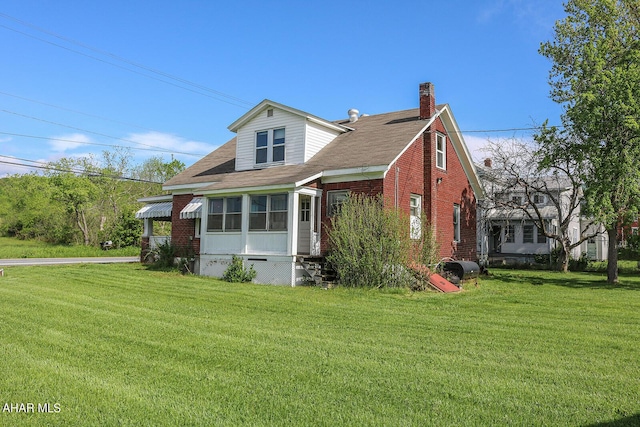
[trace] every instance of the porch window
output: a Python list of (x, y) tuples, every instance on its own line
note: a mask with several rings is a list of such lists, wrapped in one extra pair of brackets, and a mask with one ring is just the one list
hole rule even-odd
[(251, 196), (250, 205), (249, 231), (286, 231), (288, 219), (288, 194), (276, 194), (274, 195), (259, 195)]
[(534, 243), (534, 225), (532, 224), (528, 224), (528, 223), (523, 225), (523, 243)]
[(545, 243), (547, 242), (547, 238), (544, 233), (542, 229), (543, 228), (536, 227), (537, 229), (537, 242), (538, 244)]
[(242, 205), (242, 197), (214, 198), (209, 200), (209, 204), (207, 224), (207, 232), (224, 231), (241, 231)]
[(514, 225), (507, 225), (504, 229), (505, 231), (504, 242), (507, 243), (515, 243), (515, 229)]
[(438, 133), (436, 136), (436, 166), (441, 169), (446, 169), (446, 137), (443, 135)]
[(268, 130), (260, 131), (256, 133), (255, 155), (255, 164), (257, 165), (271, 163), (280, 163), (285, 161), (285, 128), (279, 128)]
[(454, 204), (453, 213), (453, 219), (454, 237), (454, 241), (459, 243), (461, 239), (460, 234), (460, 205), (456, 204)]
[(341, 204), (345, 202), (348, 197), (349, 192), (346, 190), (342, 190), (338, 191), (329, 191), (327, 194), (327, 215), (330, 217), (334, 216), (339, 212)]

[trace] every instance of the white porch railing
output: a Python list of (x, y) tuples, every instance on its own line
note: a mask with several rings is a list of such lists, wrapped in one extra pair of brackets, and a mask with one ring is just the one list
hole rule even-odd
[(163, 244), (167, 243), (171, 241), (171, 237), (169, 236), (150, 236), (149, 239), (149, 245), (152, 250)]

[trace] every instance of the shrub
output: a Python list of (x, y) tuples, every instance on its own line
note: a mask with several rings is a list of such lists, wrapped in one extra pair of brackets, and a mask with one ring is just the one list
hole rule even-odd
[(412, 273), (416, 264), (432, 264), (437, 254), (432, 228), (423, 224), (420, 238), (412, 240), (410, 234), (410, 222), (408, 216), (395, 209), (384, 208), (382, 197), (370, 197), (363, 195), (351, 195), (341, 206), (339, 214), (332, 218), (329, 234), (330, 250), (327, 260), (336, 272), (341, 285), (352, 287), (414, 287), (416, 279)]
[(168, 240), (158, 245), (155, 249), (150, 250), (145, 257), (146, 260), (151, 262), (151, 268), (158, 269), (171, 269), (175, 267), (175, 260), (177, 253), (177, 247)]
[(247, 270), (244, 266), (244, 262), (242, 258), (235, 255), (233, 255), (231, 264), (229, 266), (225, 271), (223, 275), (223, 279), (229, 282), (240, 283), (253, 281), (257, 274), (252, 264)]

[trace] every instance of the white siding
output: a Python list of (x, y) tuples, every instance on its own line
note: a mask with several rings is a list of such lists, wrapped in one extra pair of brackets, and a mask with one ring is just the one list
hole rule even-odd
[(247, 254), (280, 254), (284, 255), (287, 254), (288, 244), (288, 232), (271, 232), (267, 231), (263, 232), (257, 232), (253, 231), (248, 233), (247, 238)]
[(304, 162), (304, 156), (305, 118), (273, 107), (273, 117), (267, 117), (267, 110), (260, 112), (255, 118), (238, 130), (237, 136), (236, 171), (254, 169), (255, 165), (255, 138), (256, 132), (270, 129), (285, 128), (285, 164), (300, 164)]
[(312, 122), (308, 122), (307, 125), (305, 147), (304, 160), (305, 162), (311, 158), (340, 134), (339, 132), (328, 129), (318, 124)]
[(218, 233), (206, 233), (201, 238), (201, 253), (206, 254), (238, 254), (244, 252), (242, 234), (237, 232), (220, 232)]

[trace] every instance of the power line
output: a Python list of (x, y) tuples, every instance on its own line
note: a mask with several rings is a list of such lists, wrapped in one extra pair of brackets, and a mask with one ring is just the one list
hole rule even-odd
[[(1, 27), (14, 32), (77, 54), (134, 73), (177, 87), (233, 105), (247, 109), (254, 105), (254, 103), (225, 93), (188, 80), (132, 61), (104, 50), (99, 49), (21, 20), (0, 12), (0, 17), (7, 19), (36, 30), (64, 41), (124, 63), (143, 70), (149, 73), (155, 74), (163, 77), (164, 79), (152, 76), (135, 70), (79, 51), (41, 38), (7, 26), (0, 24)], [(165, 79), (173, 80), (182, 84), (174, 83)], [(183, 86), (184, 85), (190, 86), (199, 90)]]
[(85, 169), (73, 168), (62, 168), (54, 166), (50, 163), (20, 158), (4, 155), (0, 155), (0, 157), (17, 160), (23, 162), (35, 163), (33, 164), (28, 164), (4, 160), (0, 160), (0, 164), (5, 164), (34, 169), (48, 170), (52, 171), (85, 175), (91, 177), (100, 177), (114, 179), (131, 181), (144, 183), (159, 184), (163, 184), (159, 182), (117, 175), (108, 174), (98, 171), (89, 171)]

